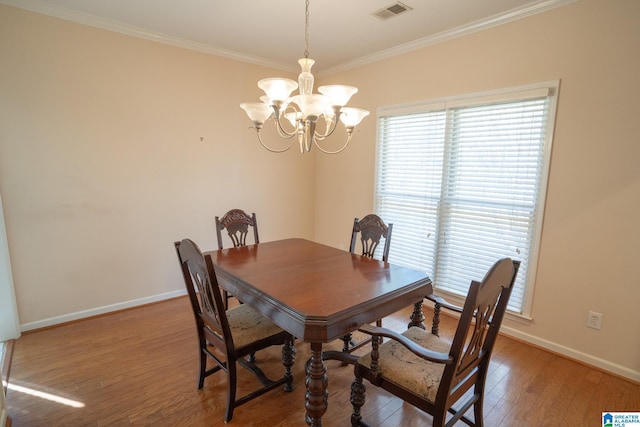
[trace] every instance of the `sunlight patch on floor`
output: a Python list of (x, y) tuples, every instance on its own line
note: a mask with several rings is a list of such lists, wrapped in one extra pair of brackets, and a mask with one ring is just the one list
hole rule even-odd
[(85, 404), (81, 402), (69, 399), (53, 394), (41, 391), (11, 383), (10, 382), (7, 386), (8, 389), (14, 391), (27, 394), (36, 397), (51, 401), (58, 403), (76, 408), (81, 408), (85, 406)]

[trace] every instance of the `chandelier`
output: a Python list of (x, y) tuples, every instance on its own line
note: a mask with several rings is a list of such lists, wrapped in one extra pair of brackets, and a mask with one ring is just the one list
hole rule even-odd
[[(314, 77), (310, 70), (315, 61), (309, 57), (309, 0), (305, 2), (305, 48), (304, 57), (298, 60), (301, 70), (297, 81), (284, 78), (266, 78), (258, 81), (258, 87), (266, 93), (260, 97), (261, 102), (247, 102), (239, 105), (252, 121), (259, 141), (264, 148), (277, 154), (289, 150), (297, 139), (301, 153), (309, 152), (314, 144), (321, 151), (328, 154), (335, 154), (344, 150), (350, 142), (355, 127), (368, 115), (369, 111), (345, 106), (352, 96), (358, 91), (357, 87), (342, 85), (329, 85), (317, 87), (320, 94), (313, 94)], [(282, 138), (292, 140), (286, 148), (274, 149), (264, 143), (261, 134), (263, 124), (272, 118), (278, 133)], [(346, 141), (342, 147), (334, 151), (323, 148), (319, 143), (334, 133), (339, 120), (343, 123), (346, 133)], [(291, 96), (292, 92), (298, 88), (299, 94)]]

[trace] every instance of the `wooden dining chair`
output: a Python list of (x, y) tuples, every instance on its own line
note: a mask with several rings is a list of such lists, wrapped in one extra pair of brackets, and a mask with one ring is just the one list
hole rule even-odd
[[(220, 218), (216, 215), (215, 221), (218, 249), (223, 249), (223, 238), (222, 231), (225, 229), (232, 244), (234, 248), (247, 246), (247, 237), (249, 233), (249, 227), (253, 232), (253, 243), (258, 244), (259, 240), (257, 221), (255, 212), (249, 215), (244, 211), (240, 209), (232, 209), (227, 212)], [(226, 309), (229, 305), (229, 299), (233, 296), (223, 289), (223, 297)]]
[[(356, 217), (354, 220), (349, 251), (355, 254), (358, 240), (360, 241), (361, 255), (371, 258), (375, 257), (376, 250), (383, 239), (384, 241), (381, 258), (383, 262), (387, 262), (389, 253), (393, 224), (386, 224), (377, 214), (369, 214), (361, 219)], [(343, 352), (350, 353), (370, 342), (372, 342), (370, 337), (356, 343), (353, 339), (353, 334), (349, 333), (343, 337)], [(378, 327), (382, 327), (382, 320), (380, 319), (375, 322)]]
[[(451, 343), (418, 327), (412, 327), (400, 334), (387, 329), (366, 325), (359, 330), (372, 336), (372, 351), (358, 358), (354, 366), (355, 379), (351, 391), (351, 401), (353, 408), (351, 419), (352, 426), (367, 426), (361, 415), (361, 409), (365, 402), (364, 378), (371, 384), (387, 391), (431, 415), (434, 427), (451, 426), (460, 420), (471, 426), (483, 427), (483, 402), (485, 382), (490, 359), (495, 341), (503, 319), (519, 267), (520, 262), (505, 258), (494, 263), (481, 282), (472, 281), (453, 339)], [(464, 415), (473, 405), (473, 420)], [(380, 345), (380, 337), (388, 338)], [(445, 419), (448, 413), (452, 414), (449, 420)]]
[(381, 258), (384, 263), (388, 261), (393, 224), (385, 224), (383, 220), (376, 214), (368, 214), (360, 220), (356, 217), (354, 219), (349, 250), (352, 253), (356, 253), (358, 237), (360, 237), (361, 249), (361, 255), (373, 258), (382, 238), (384, 240), (384, 244)]
[[(189, 239), (185, 239), (180, 242), (175, 242), (175, 246), (194, 315), (197, 329), (199, 345), (199, 364), (198, 389), (202, 389), (206, 377), (221, 370), (227, 372), (227, 402), (224, 422), (231, 421), (235, 408), (283, 384), (285, 391), (293, 391), (293, 378), (291, 370), (295, 357), (295, 349), (292, 336), (244, 303), (226, 311), (210, 254), (204, 257), (197, 245)], [(283, 377), (275, 381), (268, 378), (254, 361), (254, 353), (274, 345), (283, 345), (282, 355), (285, 372)], [(236, 396), (237, 369), (238, 364), (252, 372), (262, 382), (262, 387), (237, 399)], [(207, 370), (208, 359), (215, 365)]]

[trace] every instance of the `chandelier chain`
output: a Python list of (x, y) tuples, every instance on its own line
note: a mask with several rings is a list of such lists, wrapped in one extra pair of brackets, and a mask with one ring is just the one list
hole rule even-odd
[(304, 56), (305, 58), (309, 58), (309, 0), (306, 0), (305, 5), (305, 47)]

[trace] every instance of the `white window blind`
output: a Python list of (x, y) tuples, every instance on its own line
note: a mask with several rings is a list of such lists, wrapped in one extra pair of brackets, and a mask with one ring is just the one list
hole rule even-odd
[(537, 87), (448, 100), (443, 103), (431, 103), (431, 108), (404, 106), (380, 110), (379, 116), (376, 194), (376, 212), (388, 223), (394, 224), (389, 262), (427, 271), (437, 290), (465, 297), (472, 279), (480, 280), (498, 258), (509, 257), (522, 261), (508, 310), (528, 315), (535, 270), (549, 159), (557, 85)]

